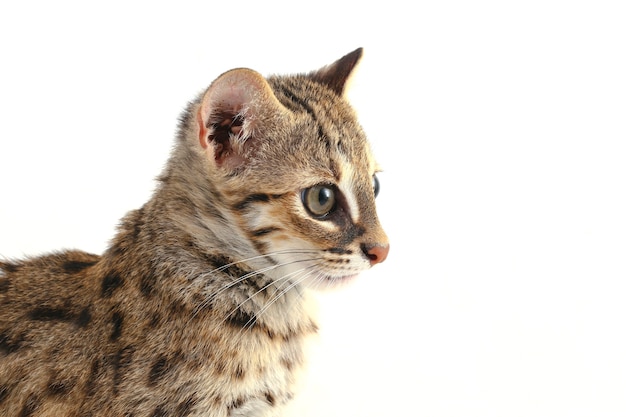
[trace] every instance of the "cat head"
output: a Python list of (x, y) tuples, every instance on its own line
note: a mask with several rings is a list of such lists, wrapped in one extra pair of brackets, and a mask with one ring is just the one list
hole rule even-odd
[(303, 282), (318, 286), (342, 282), (386, 259), (390, 245), (376, 215), (375, 200), (380, 185), (376, 176), (378, 168), (365, 135), (352, 109), (344, 97), (345, 85), (362, 55), (362, 50), (358, 49), (330, 65), (308, 74), (264, 77), (250, 69), (237, 69), (226, 72), (215, 80), (192, 109), (185, 143), (202, 159), (207, 192), (223, 220), (213, 223), (213, 230), (221, 228), (236, 243), (238, 256), (255, 259), (249, 263), (265, 267), (268, 275), (292, 282)]

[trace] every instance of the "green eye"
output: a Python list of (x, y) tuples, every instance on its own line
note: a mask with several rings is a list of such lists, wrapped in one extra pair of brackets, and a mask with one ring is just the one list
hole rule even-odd
[(316, 185), (314, 186), (303, 190), (301, 198), (305, 207), (314, 217), (321, 218), (329, 214), (335, 207), (336, 199), (334, 187), (327, 185)]
[(380, 191), (380, 183), (375, 173), (373, 176), (373, 186), (375, 198), (378, 195)]

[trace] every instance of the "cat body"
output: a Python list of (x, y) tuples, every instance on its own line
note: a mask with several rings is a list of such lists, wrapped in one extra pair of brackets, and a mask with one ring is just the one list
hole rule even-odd
[(366, 138), (343, 94), (345, 83), (361, 56), (360, 49), (311, 74), (264, 77), (249, 69), (236, 69), (223, 74), (189, 106), (181, 119), (177, 142), (152, 198), (141, 208), (126, 214), (111, 245), (101, 256), (73, 250), (17, 261), (0, 261), (0, 416), (278, 416), (295, 393), (297, 377), (304, 364), (303, 343), (318, 330), (309, 294), (311, 289), (343, 283), (386, 258), (389, 244), (376, 215), (374, 199), (377, 191), (376, 165)]

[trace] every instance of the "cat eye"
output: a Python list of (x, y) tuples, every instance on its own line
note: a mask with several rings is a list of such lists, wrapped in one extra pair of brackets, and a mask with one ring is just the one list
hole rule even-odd
[(376, 174), (374, 174), (373, 177), (373, 186), (375, 198), (378, 195), (380, 191), (380, 183), (378, 179)]
[(336, 202), (335, 190), (332, 186), (320, 184), (303, 190), (301, 198), (305, 207), (314, 217), (321, 218), (325, 217), (335, 208)]

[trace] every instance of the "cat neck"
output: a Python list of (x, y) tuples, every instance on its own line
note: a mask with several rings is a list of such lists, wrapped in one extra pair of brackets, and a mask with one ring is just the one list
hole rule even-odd
[(110, 248), (103, 256), (103, 262), (118, 273), (126, 276), (133, 281), (143, 298), (160, 298), (162, 302), (176, 304), (176, 310), (200, 317), (203, 310), (210, 310), (234, 326), (263, 328), (270, 332), (286, 336), (301, 332), (303, 325), (313, 332), (317, 329), (315, 322), (317, 307), (308, 290), (299, 285), (286, 282), (277, 285), (274, 278), (265, 274), (272, 269), (261, 257), (248, 255), (240, 248), (234, 248), (232, 231), (228, 242), (199, 222), (190, 205), (162, 199), (157, 191), (154, 198), (139, 210), (131, 211), (122, 221)]

